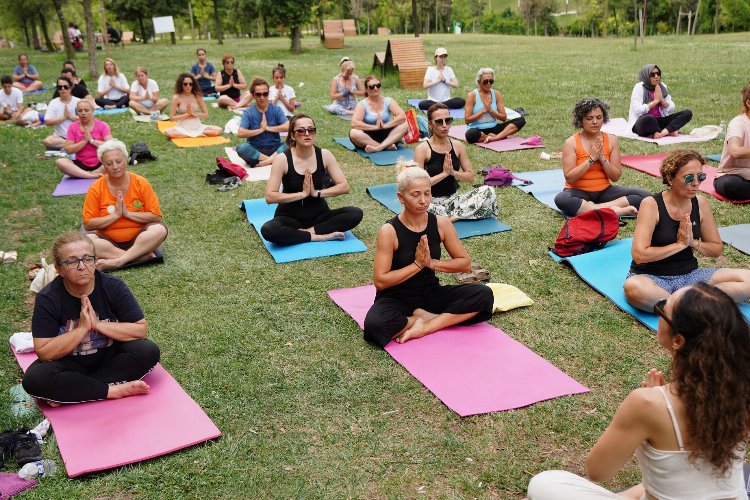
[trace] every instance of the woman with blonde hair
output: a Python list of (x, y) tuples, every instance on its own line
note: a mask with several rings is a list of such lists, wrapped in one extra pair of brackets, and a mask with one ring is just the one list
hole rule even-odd
[(99, 97), (95, 99), (96, 104), (105, 109), (124, 108), (128, 106), (130, 88), (127, 80), (124, 74), (120, 72), (114, 60), (110, 58), (105, 58), (103, 65), (104, 73), (98, 78), (97, 93)]
[(354, 63), (347, 57), (343, 57), (340, 63), (340, 73), (332, 78), (329, 91), (329, 95), (334, 103), (324, 107), (333, 114), (344, 116), (345, 115), (352, 115), (357, 104), (357, 96), (363, 96), (366, 94), (363, 84), (359, 77), (354, 73), (355, 69)]

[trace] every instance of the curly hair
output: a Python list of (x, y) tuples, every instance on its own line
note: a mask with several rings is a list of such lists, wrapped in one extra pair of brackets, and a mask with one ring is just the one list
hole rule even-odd
[(579, 100), (575, 105), (572, 111), (572, 117), (573, 115), (572, 123), (575, 128), (582, 128), (583, 120), (588, 113), (598, 108), (602, 111), (604, 124), (609, 121), (609, 106), (605, 101), (592, 97)]
[(748, 84), (743, 88), (741, 92), (742, 98), (742, 107), (740, 110), (740, 114), (747, 114), (750, 110), (746, 101), (750, 100), (750, 81)]
[(73, 243), (84, 242), (89, 243), (91, 250), (90, 255), (96, 256), (94, 242), (83, 233), (75, 231), (70, 231), (64, 233), (57, 238), (53, 244), (52, 251), (54, 262), (59, 265), (62, 259), (62, 248)]
[(199, 87), (197, 81), (194, 76), (190, 73), (181, 73), (178, 77), (175, 84), (174, 94), (177, 95), (181, 94), (183, 90), (183, 83), (184, 79), (188, 78), (192, 81), (192, 85), (191, 92), (199, 101), (202, 100), (202, 92)]
[(253, 96), (255, 93), (255, 89), (260, 86), (266, 86), (267, 88), (271, 88), (270, 87), (267, 81), (261, 77), (254, 77), (251, 82), (249, 91)]
[(678, 149), (669, 153), (667, 157), (663, 160), (660, 168), (663, 184), (669, 185), (669, 181), (673, 180), (676, 177), (679, 170), (691, 161), (695, 160), (699, 161), (702, 165), (706, 164), (705, 158), (697, 151), (689, 149)]
[(685, 338), (685, 344), (675, 352), (671, 365), (672, 380), (678, 396), (686, 409), (687, 430), (692, 446), (690, 457), (691, 462), (701, 459), (711, 464), (719, 475), (727, 475), (733, 461), (742, 460), (737, 451), (739, 446), (747, 441), (750, 434), (750, 385), (746, 384), (750, 376), (750, 328), (733, 299), (721, 290), (709, 284), (699, 283), (688, 288), (673, 308), (672, 315), (674, 330)]
[(285, 142), (289, 148), (296, 146), (295, 132), (294, 132), (296, 124), (299, 120), (304, 118), (313, 121), (313, 127), (317, 126), (316, 125), (314, 119), (308, 115), (303, 113), (299, 113), (290, 119), (289, 124), (288, 134)]

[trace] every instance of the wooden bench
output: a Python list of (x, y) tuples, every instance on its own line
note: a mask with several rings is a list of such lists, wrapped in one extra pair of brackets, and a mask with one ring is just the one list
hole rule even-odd
[(346, 19), (342, 21), (343, 27), (344, 36), (355, 36), (358, 34), (355, 22), (353, 19)]
[(425, 58), (423, 44), (423, 40), (419, 38), (404, 38), (402, 39), (389, 39), (385, 52), (375, 52), (373, 63), (373, 70), (380, 68), (381, 76), (394, 67), (399, 73), (400, 86), (405, 89), (422, 89), (425, 72), (429, 65)]
[(134, 32), (130, 31), (126, 32), (123, 32), (121, 39), (121, 40), (124, 46), (125, 43), (132, 43), (134, 39)]
[(337, 49), (344, 48), (344, 37), (343, 20), (323, 20), (323, 42), (325, 47), (329, 49)]
[(390, 29), (386, 27), (378, 27), (377, 30), (377, 35), (380, 36), (386, 36), (390, 35)]

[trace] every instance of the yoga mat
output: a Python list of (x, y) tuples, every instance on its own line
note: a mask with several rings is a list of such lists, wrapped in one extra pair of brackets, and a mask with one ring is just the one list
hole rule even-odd
[(77, 195), (86, 194), (88, 188), (98, 179), (93, 179), (75, 178), (64, 175), (51, 195), (58, 197), (59, 196)]
[(350, 151), (355, 151), (365, 158), (369, 159), (373, 163), (379, 166), (384, 166), (397, 164), (399, 160), (409, 161), (414, 159), (414, 151), (408, 148), (402, 144), (398, 144), (398, 150), (388, 150), (372, 153), (368, 153), (361, 149), (355, 147), (350, 139), (348, 137), (344, 138), (333, 138), (336, 143)]
[(10, 498), (38, 484), (38, 480), (34, 479), (30, 480), (26, 480), (21, 478), (15, 473), (0, 472), (0, 498)]
[(33, 91), (27, 92), (23, 92), (23, 95), (27, 96), (30, 95), (34, 95), (43, 93), (47, 91), (49, 89), (46, 87), (41, 87), (43, 88)]
[[(504, 152), (527, 149), (539, 148), (543, 148), (544, 144), (533, 145), (521, 144), (529, 138), (512, 135), (502, 140), (490, 142), (491, 143), (474, 143), (474, 145), (499, 152)], [(450, 128), (449, 136), (460, 140), (465, 141), (465, 134), (468, 127), (465, 125), (455, 125)]]
[(316, 242), (310, 242), (293, 245), (279, 245), (269, 242), (262, 237), (260, 230), (263, 224), (273, 218), (277, 204), (268, 205), (264, 199), (243, 200), (241, 208), (245, 211), (248, 220), (255, 229), (262, 242), (277, 264), (301, 260), (351, 253), (366, 252), (366, 245), (354, 236), (350, 231), (345, 232), (345, 240), (336, 240)]
[(677, 136), (669, 136), (656, 139), (645, 137), (641, 137), (632, 132), (632, 126), (623, 118), (612, 118), (609, 122), (604, 125), (601, 130), (612, 135), (653, 143), (663, 146), (664, 145), (694, 142), (704, 142), (713, 139), (706, 137), (696, 137), (686, 134), (680, 134)]
[[(465, 112), (463, 108), (459, 109), (451, 109), (449, 110), (451, 118), (463, 120), (465, 116)], [(419, 103), (424, 99), (407, 99), (407, 103), (411, 106), (415, 108), (425, 114), (428, 112), (419, 108)], [(514, 110), (513, 112), (517, 114)]]
[(123, 113), (128, 112), (130, 108), (126, 107), (124, 108), (117, 108), (107, 109), (99, 108), (94, 111), (94, 115), (104, 115), (119, 114)]
[[(178, 382), (158, 363), (155, 368), (142, 379), (151, 386), (148, 394), (119, 399), (65, 405), (55, 408), (40, 402), (40, 410), (51, 423), (68, 476), (75, 477), (153, 458), (221, 436), (220, 431), (202, 409), (181, 387)], [(36, 353), (14, 354), (23, 371), (36, 359)]]
[[(180, 138), (170, 140), (178, 147), (187, 148), (196, 147), (200, 147), (224, 144), (231, 142), (229, 139), (222, 136), (217, 136), (215, 137)], [(160, 121), (155, 123), (162, 135), (166, 129), (176, 126), (176, 123), (171, 121)]]
[(721, 154), (713, 154), (712, 155), (708, 155), (705, 157), (711, 161), (718, 162), (720, 162), (721, 158)]
[(158, 120), (152, 120), (150, 115), (138, 114), (134, 109), (130, 108), (131, 115), (136, 122), (143, 123), (150, 123), (154, 121), (166, 121), (170, 119), (167, 114), (161, 113)]
[(130, 268), (143, 266), (155, 264), (160, 264), (164, 262), (164, 255), (163, 246), (161, 245), (153, 252), (154, 256), (150, 258), (141, 260), (132, 261), (118, 268), (113, 269), (106, 271), (107, 273), (119, 270), (129, 269)]
[(562, 215), (564, 215), (557, 207), (554, 201), (555, 196), (564, 189), (565, 183), (564, 173), (562, 169), (535, 171), (516, 173), (518, 177), (532, 181), (532, 184), (526, 185), (517, 185), (514, 186), (529, 194), (545, 205), (551, 208)]
[[(471, 237), (507, 231), (511, 230), (511, 227), (498, 221), (496, 218), (485, 218), (487, 219), (469, 220), (461, 220), (454, 222), (454, 227), (460, 239)], [(395, 183), (375, 186), (367, 187), (367, 191), (370, 196), (390, 210), (395, 213), (401, 212), (401, 205), (397, 197)]]
[[(467, 326), (456, 326), (401, 344), (392, 341), (384, 348), (390, 355), (449, 408), (462, 417), (523, 407), (542, 401), (566, 395), (585, 393), (589, 390), (544, 359), (494, 326), (484, 323)], [(328, 291), (330, 298), (363, 328), (365, 315), (374, 301), (375, 288), (371, 285), (354, 288)]]
[(739, 224), (741, 225), (736, 225), (724, 227), (720, 227), (719, 230), (720, 236), (723, 242), (729, 244), (741, 252), (750, 255), (750, 224)]
[(235, 163), (243, 167), (248, 172), (248, 176), (244, 181), (265, 181), (269, 179), (271, 171), (271, 166), (256, 167), (252, 168), (238, 155), (235, 148), (231, 147), (225, 147), (225, 151), (228, 159), (233, 163)]
[[(564, 262), (570, 265), (577, 274), (588, 284), (615, 304), (618, 308), (632, 316), (652, 331), (656, 330), (658, 322), (658, 316), (638, 310), (632, 306), (626, 301), (623, 288), (629, 269), (632, 258), (631, 250), (632, 244), (632, 238), (621, 240), (615, 240), (600, 250), (561, 259), (549, 251), (554, 260)], [(740, 309), (750, 322), (750, 304), (739, 304)]]
[[(664, 158), (666, 158), (667, 152), (662, 154), (642, 155), (634, 155), (624, 156), (620, 159), (622, 164), (629, 167), (656, 177), (661, 178), (660, 167)], [(750, 203), (750, 200), (731, 200), (724, 197), (715, 190), (713, 185), (717, 170), (717, 168), (709, 165), (704, 165), (703, 170), (706, 175), (706, 179), (699, 184), (699, 190), (716, 198), (723, 201), (727, 201), (734, 204), (741, 204)]]

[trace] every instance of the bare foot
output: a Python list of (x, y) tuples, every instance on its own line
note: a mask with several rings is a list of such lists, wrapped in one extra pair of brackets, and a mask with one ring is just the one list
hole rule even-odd
[(418, 308), (413, 311), (412, 315), (417, 318), (419, 318), (426, 322), (438, 316), (438, 314), (433, 313), (420, 308)]
[(104, 108), (105, 110), (114, 109), (117, 107), (114, 105), (105, 105)]
[(271, 165), (273, 162), (273, 158), (270, 158), (270, 157), (263, 160), (260, 160), (257, 164), (258, 167)]
[(46, 400), (46, 402), (50, 407), (55, 408), (62, 406), (62, 403), (54, 401), (48, 400)]
[(417, 317), (413, 325), (399, 336), (394, 339), (398, 343), (404, 343), (410, 340), (420, 338), (424, 336), (428, 333), (425, 329), (425, 325), (426, 321), (421, 318)]
[(673, 131), (668, 134), (668, 135), (673, 136), (678, 136), (679, 134), (679, 132), (677, 131)]
[(379, 149), (375, 146), (368, 144), (369, 145), (365, 145), (364, 149), (366, 153), (371, 153), (380, 151), (380, 149)]
[(634, 206), (630, 206), (623, 207), (610, 207), (619, 217), (626, 216), (637, 215), (638, 211)]
[(340, 240), (344, 240), (346, 235), (342, 232), (331, 232), (333, 233), (324, 234), (320, 235), (312, 233), (311, 241), (321, 241)]
[(117, 259), (98, 259), (96, 263), (96, 268), (101, 271), (105, 271), (115, 269), (121, 267), (122, 263)]
[(392, 150), (397, 150), (398, 148), (399, 147), (395, 144), (390, 145), (387, 149)]
[(110, 385), (108, 389), (107, 399), (118, 399), (130, 396), (133, 396), (147, 393), (150, 388), (147, 383), (141, 380), (137, 380), (120, 384)]

